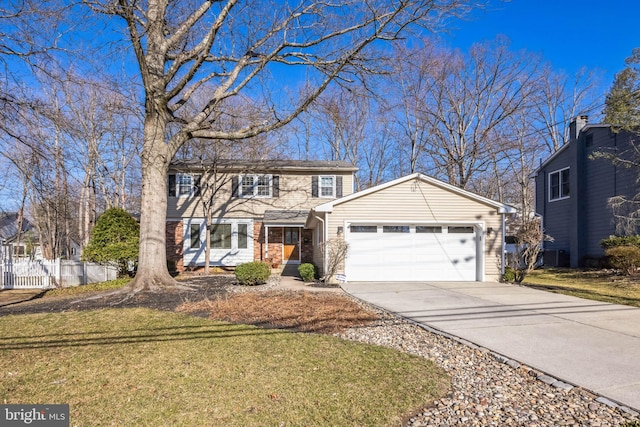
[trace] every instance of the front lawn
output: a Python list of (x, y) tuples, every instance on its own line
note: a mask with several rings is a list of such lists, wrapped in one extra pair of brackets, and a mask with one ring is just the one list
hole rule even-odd
[(447, 393), (450, 385), (448, 376), (431, 361), (385, 348), (341, 340), (331, 335), (302, 333), (223, 322), (178, 313), (141, 308), (109, 309), (5, 316), (0, 318), (0, 358), (4, 361), (0, 374), (0, 401), (7, 403), (69, 403), (72, 425), (137, 425), (214, 426), (397, 425), (414, 411)]
[(555, 268), (543, 268), (534, 271), (527, 276), (522, 284), (531, 287), (578, 297), (611, 303), (640, 307), (640, 278), (619, 275), (609, 270), (582, 270)]

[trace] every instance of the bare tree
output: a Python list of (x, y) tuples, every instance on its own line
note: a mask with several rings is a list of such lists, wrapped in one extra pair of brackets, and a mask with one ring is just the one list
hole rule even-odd
[[(294, 3), (277, 1), (242, 2), (237, 0), (169, 2), (165, 0), (151, 0), (145, 3), (130, 0), (106, 1), (87, 1), (95, 10), (120, 19), (126, 26), (139, 67), (145, 101), (142, 173), (140, 260), (137, 274), (129, 289), (134, 291), (156, 289), (177, 284), (167, 272), (164, 234), (157, 231), (165, 229), (168, 166), (179, 148), (189, 139), (239, 140), (275, 130), (289, 123), (302, 112), (335, 80), (355, 78), (376, 66), (370, 47), (375, 43), (394, 40), (410, 25), (419, 25), (431, 29), (445, 16), (463, 12), (470, 2), (465, 0), (410, 0), (399, 2), (377, 1), (344, 1), (337, 3), (318, 1), (299, 1)], [(269, 108), (270, 114), (266, 121), (236, 128), (221, 130), (212, 125), (225, 113), (224, 101), (242, 93), (254, 99), (255, 103)], [(273, 95), (280, 85), (273, 75), (282, 66), (305, 68), (310, 89), (302, 98), (284, 100)], [(196, 114), (188, 114), (182, 107), (202, 89), (207, 93)]]
[(506, 119), (530, 107), (538, 74), (539, 60), (532, 55), (523, 52), (517, 53), (510, 52), (507, 40), (499, 39), (494, 42), (474, 45), (466, 56), (461, 52), (435, 48), (431, 44), (402, 53), (409, 65), (398, 80), (401, 103), (397, 116), (400, 127), (399, 140), (405, 142), (410, 170), (419, 169), (442, 178), (459, 187), (466, 188), (474, 178), (490, 169), (491, 165), (505, 160), (504, 147), (502, 143)]
[(437, 48), (434, 44), (427, 40), (422, 47), (413, 50), (402, 47), (396, 50), (391, 67), (393, 71), (391, 85), (395, 88), (396, 96), (391, 98), (392, 102), (391, 108), (395, 109), (394, 123), (397, 129), (396, 135), (399, 155), (398, 176), (416, 172), (419, 168), (419, 163), (426, 148), (431, 130), (431, 124), (425, 117), (425, 103), (435, 89), (436, 81), (430, 73), (441, 67), (443, 63), (451, 60), (451, 54)]
[(130, 183), (139, 182), (130, 177), (138, 152), (138, 131), (141, 127), (138, 112), (126, 96), (126, 88), (109, 81), (107, 75), (94, 79), (84, 78), (71, 74), (63, 78), (54, 79), (48, 86), (57, 88), (66, 106), (61, 119), (70, 145), (68, 154), (74, 168), (79, 171), (77, 179), (81, 181), (81, 189), (79, 203), (80, 208), (78, 222), (81, 243), (87, 243), (97, 216), (100, 212), (113, 207), (137, 211), (137, 207), (130, 200)]
[(324, 258), (326, 267), (322, 279), (324, 282), (331, 283), (336, 281), (336, 275), (340, 268), (344, 266), (344, 263), (348, 254), (349, 247), (348, 243), (343, 239), (339, 239), (332, 239), (324, 243), (321, 250)]
[(316, 150), (320, 152), (317, 157), (332, 160), (342, 160), (361, 167), (355, 178), (355, 189), (367, 188), (381, 182), (390, 161), (391, 140), (386, 124), (386, 112), (378, 110), (378, 103), (383, 101), (362, 84), (352, 84), (347, 87), (339, 86), (326, 91), (309, 108), (307, 112), (299, 117), (304, 135), (303, 139), (307, 145), (311, 139), (316, 142)]
[(595, 71), (580, 70), (573, 79), (563, 73), (554, 72), (548, 65), (543, 67), (536, 95), (535, 107), (532, 111), (532, 116), (537, 121), (536, 136), (545, 142), (547, 155), (551, 154), (560, 148), (569, 141), (569, 121), (579, 113), (592, 111), (599, 106), (596, 102), (597, 98), (592, 96), (598, 81)]
[[(206, 239), (205, 244), (205, 253), (204, 274), (209, 274), (210, 270), (211, 250), (211, 235), (214, 226), (213, 219), (217, 213), (216, 209), (221, 209), (224, 205), (219, 199), (220, 193), (231, 183), (234, 175), (225, 172), (233, 160), (262, 160), (274, 157), (276, 153), (271, 143), (266, 138), (265, 134), (261, 134), (243, 141), (226, 141), (218, 140), (210, 141), (199, 139), (190, 140), (180, 149), (179, 154), (188, 164), (186, 171), (192, 171), (195, 167), (197, 171), (196, 182), (196, 194), (202, 205), (205, 216)], [(251, 105), (242, 103), (235, 107), (245, 112), (252, 109)], [(237, 170), (241, 173), (250, 171)]]

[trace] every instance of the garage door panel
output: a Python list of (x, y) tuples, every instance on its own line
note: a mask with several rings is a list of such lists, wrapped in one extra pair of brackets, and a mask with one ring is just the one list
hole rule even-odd
[(348, 234), (349, 250), (345, 271), (349, 281), (425, 281), (429, 280), (448, 281), (476, 281), (476, 250), (477, 242), (472, 227), (451, 227), (455, 231), (448, 235), (446, 226), (426, 226), (416, 232), (417, 227), (411, 227), (410, 232), (382, 232), (382, 226), (378, 226), (376, 233), (352, 233)]

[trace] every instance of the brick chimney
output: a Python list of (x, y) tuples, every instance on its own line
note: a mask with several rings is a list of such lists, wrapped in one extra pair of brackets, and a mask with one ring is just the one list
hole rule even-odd
[(581, 130), (587, 125), (588, 121), (588, 115), (581, 115), (573, 118), (570, 123), (570, 141), (577, 140)]

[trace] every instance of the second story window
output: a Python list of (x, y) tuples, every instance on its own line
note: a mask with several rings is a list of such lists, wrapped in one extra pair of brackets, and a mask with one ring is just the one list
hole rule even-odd
[(320, 176), (320, 197), (335, 197), (335, 176)]
[(177, 195), (180, 196), (190, 195), (192, 190), (193, 184), (193, 178), (191, 175), (183, 174), (176, 174)]
[(342, 186), (343, 188), (343, 177), (338, 175), (314, 175), (312, 178), (312, 197), (331, 198), (339, 198), (343, 196)]
[(549, 173), (549, 201), (553, 201), (558, 200), (569, 198), (570, 194), (570, 171), (569, 167), (564, 169), (560, 170)]
[(187, 197), (196, 195), (199, 193), (200, 179), (200, 175), (196, 175), (184, 173), (169, 174), (168, 191), (168, 195), (171, 197)]
[(244, 197), (272, 197), (272, 182), (271, 175), (245, 175), (241, 177), (239, 189), (239, 196)]

